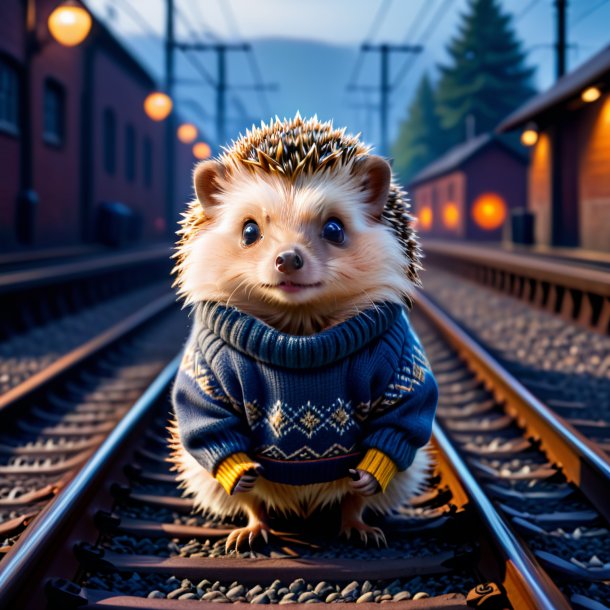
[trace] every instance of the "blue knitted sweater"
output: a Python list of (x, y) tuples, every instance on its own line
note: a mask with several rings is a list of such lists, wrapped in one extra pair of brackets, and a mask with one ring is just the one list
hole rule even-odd
[(236, 309), (209, 302), (198, 307), (197, 334), (190, 338), (173, 390), (173, 401), (181, 438), (185, 447), (207, 471), (215, 474), (220, 464), (232, 454), (244, 453), (264, 466), (264, 477), (273, 481), (298, 485), (335, 480), (347, 476), (349, 468), (355, 467), (367, 449), (377, 449), (390, 458), (399, 470), (408, 469), (417, 449), (429, 440), (437, 399), (437, 386), (422, 348), (401, 307), (391, 303), (381, 304), (313, 336), (296, 336), (280, 332)]

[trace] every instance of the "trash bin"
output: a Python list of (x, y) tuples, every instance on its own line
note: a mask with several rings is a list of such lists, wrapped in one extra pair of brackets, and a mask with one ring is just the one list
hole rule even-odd
[(533, 213), (523, 208), (513, 209), (511, 213), (511, 232), (512, 242), (516, 244), (527, 245), (534, 245), (534, 229), (535, 217)]
[(139, 239), (141, 231), (141, 217), (123, 202), (102, 202), (98, 208), (96, 231), (97, 240), (105, 245), (115, 247), (119, 247), (134, 243)]

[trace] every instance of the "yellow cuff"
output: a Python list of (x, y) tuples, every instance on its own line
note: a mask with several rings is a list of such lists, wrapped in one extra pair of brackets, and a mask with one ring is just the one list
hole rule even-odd
[(368, 472), (375, 477), (381, 487), (382, 491), (385, 491), (388, 485), (398, 470), (396, 465), (390, 458), (380, 451), (375, 449), (368, 449), (364, 457), (356, 468)]
[(220, 464), (215, 474), (215, 478), (223, 487), (228, 494), (231, 495), (240, 477), (246, 472), (253, 469), (255, 466), (246, 453), (240, 452), (231, 455)]

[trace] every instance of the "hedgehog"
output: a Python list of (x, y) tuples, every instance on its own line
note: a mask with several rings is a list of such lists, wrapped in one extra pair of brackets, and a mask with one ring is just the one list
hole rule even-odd
[(390, 164), (357, 138), (314, 117), (307, 120), (297, 114), (292, 120), (278, 119), (247, 131), (214, 159), (199, 163), (194, 170), (195, 197), (183, 216), (175, 258), (176, 290), (192, 312), (193, 326), (173, 389), (174, 420), (171, 426), (171, 459), (182, 487), (200, 511), (222, 518), (247, 517), (247, 526), (236, 528), (226, 540), (227, 551), (270, 534), (270, 514), (306, 519), (321, 508), (340, 506), (342, 535), (385, 544), (383, 530), (364, 521), (365, 510), (388, 515), (423, 489), (432, 459), (428, 446), (437, 399), (437, 386), (424, 351), (407, 317), (415, 286), (420, 285), (421, 254), (406, 194), (392, 178)]

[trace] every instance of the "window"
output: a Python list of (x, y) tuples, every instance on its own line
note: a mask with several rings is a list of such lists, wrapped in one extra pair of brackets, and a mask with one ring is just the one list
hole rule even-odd
[(453, 202), (455, 198), (455, 186), (453, 181), (450, 181), (448, 185), (448, 199)]
[(17, 69), (0, 56), (0, 130), (6, 131), (13, 134), (19, 134), (19, 115), (18, 111), (19, 105), (19, 79)]
[(134, 125), (127, 125), (125, 133), (125, 173), (127, 180), (131, 182), (134, 181), (136, 172), (136, 135)]
[(105, 108), (103, 115), (103, 158), (105, 171), (110, 175), (114, 175), (116, 171), (116, 116), (114, 111), (110, 108)]
[(144, 183), (146, 187), (151, 187), (153, 178), (152, 166), (153, 162), (153, 146), (150, 137), (146, 136), (143, 143), (143, 167)]
[(65, 92), (63, 86), (53, 79), (47, 79), (44, 88), (44, 98), (43, 107), (44, 111), (43, 124), (43, 138), (46, 143), (58, 146), (63, 145), (65, 138)]

